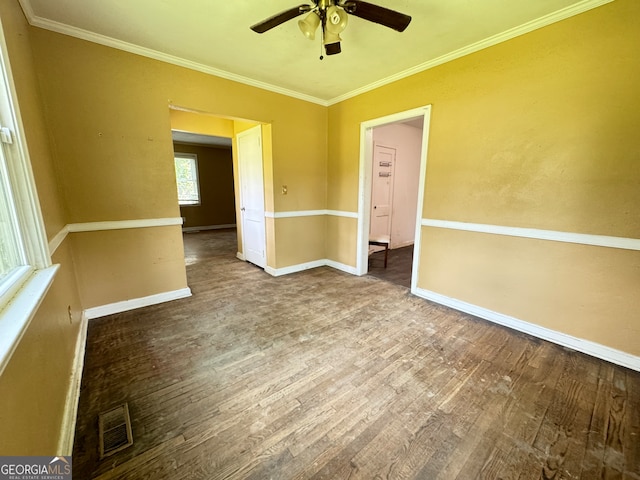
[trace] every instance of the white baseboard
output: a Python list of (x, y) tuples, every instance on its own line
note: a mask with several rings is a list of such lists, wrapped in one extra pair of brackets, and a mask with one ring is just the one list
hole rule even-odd
[(344, 272), (354, 275), (358, 275), (356, 267), (355, 267), (327, 259), (326, 261), (325, 259), (325, 265)]
[(276, 269), (272, 267), (266, 267), (265, 272), (273, 276), (281, 276), (323, 266), (328, 266), (351, 274), (356, 275), (356, 268), (341, 263), (326, 259), (323, 259)]
[(265, 268), (265, 272), (273, 276), (280, 276), (315, 268), (327, 265), (325, 260), (317, 260), (315, 261), (309, 262), (276, 269), (268, 266)]
[(221, 225), (198, 226), (190, 227), (183, 227), (182, 230), (185, 233), (203, 231), (223, 229), (237, 228), (237, 224), (223, 224)]
[(243, 253), (239, 252), (237, 252), (236, 255), (237, 258), (242, 261), (246, 261), (246, 259)]
[(481, 307), (471, 304), (428, 290), (418, 288), (411, 292), (420, 297), (484, 319), (551, 342), (636, 371), (640, 371), (640, 357), (636, 356), (590, 341), (578, 338), (506, 315)]
[(189, 287), (183, 289), (152, 295), (140, 298), (127, 300), (101, 306), (89, 308), (85, 310), (85, 315), (89, 320), (127, 311), (139, 308), (162, 303), (191, 296), (191, 291)]
[(65, 402), (65, 406), (58, 445), (57, 454), (63, 456), (70, 456), (72, 455), (80, 391), (84, 362), (87, 335), (88, 321), (87, 317), (83, 312), (80, 322), (80, 329), (76, 342), (68, 392)]

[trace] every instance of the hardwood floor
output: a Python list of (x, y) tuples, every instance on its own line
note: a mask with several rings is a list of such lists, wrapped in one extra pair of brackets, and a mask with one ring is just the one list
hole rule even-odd
[[(411, 296), (407, 289), (368, 276), (359, 278), (325, 267), (276, 278), (237, 258), (234, 231), (187, 234), (185, 240), (191, 298), (94, 320), (90, 322), (73, 460), (74, 478), (171, 479), (640, 479), (640, 374)], [(134, 445), (102, 461), (98, 460), (97, 413), (127, 400), (133, 424)]]
[(413, 255), (413, 245), (405, 247), (389, 250), (388, 257), (387, 268), (384, 268), (384, 251), (375, 252), (369, 256), (368, 269), (368, 274), (375, 277), (407, 288), (411, 288), (411, 282)]

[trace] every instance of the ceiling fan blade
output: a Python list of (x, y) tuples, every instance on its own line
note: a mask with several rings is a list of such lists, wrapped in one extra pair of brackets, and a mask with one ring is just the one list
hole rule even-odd
[(250, 29), (257, 33), (263, 33), (292, 19), (308, 11), (312, 8), (310, 5), (303, 4), (279, 13), (260, 22), (250, 27)]
[(402, 13), (363, 1), (357, 0), (349, 0), (343, 3), (343, 7), (348, 13), (372, 22), (377, 23), (395, 30), (401, 32), (405, 30), (411, 21), (412, 17)]

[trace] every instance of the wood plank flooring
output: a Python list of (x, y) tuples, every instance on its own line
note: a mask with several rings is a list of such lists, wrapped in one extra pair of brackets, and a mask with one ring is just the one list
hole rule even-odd
[[(236, 258), (234, 231), (185, 234), (187, 270), (193, 297), (90, 321), (73, 460), (74, 478), (127, 479), (587, 479), (640, 480), (640, 374), (507, 329), (411, 296), (407, 289), (368, 276), (359, 278), (325, 267), (276, 278)], [(97, 413), (127, 400), (133, 423), (134, 445), (101, 461), (98, 457)]]
[(384, 250), (372, 253), (369, 257), (368, 266), (368, 274), (375, 277), (407, 288), (411, 287), (412, 266), (413, 258), (413, 245), (390, 250), (389, 249), (388, 256), (387, 268), (384, 268)]

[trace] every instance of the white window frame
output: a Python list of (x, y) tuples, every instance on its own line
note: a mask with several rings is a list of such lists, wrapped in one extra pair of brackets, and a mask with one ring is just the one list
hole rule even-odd
[[(190, 153), (174, 152), (174, 170), (175, 168), (175, 159), (180, 158), (193, 160), (193, 163), (195, 167), (195, 180), (197, 195), (198, 199), (194, 202), (182, 202), (178, 197), (179, 206), (182, 207), (201, 206), (201, 191), (199, 181), (199, 172), (198, 159), (197, 154)], [(177, 174), (176, 176), (176, 182), (177, 180)]]
[(25, 134), (18, 106), (14, 81), (12, 76), (2, 23), (0, 20), (0, 90), (0, 119), (3, 141), (0, 145), (6, 158), (8, 182), (10, 186), (19, 239), (25, 265), (15, 269), (3, 279), (0, 294), (0, 376), (4, 370), (48, 290), (60, 265), (52, 265), (48, 244), (25, 139)]

